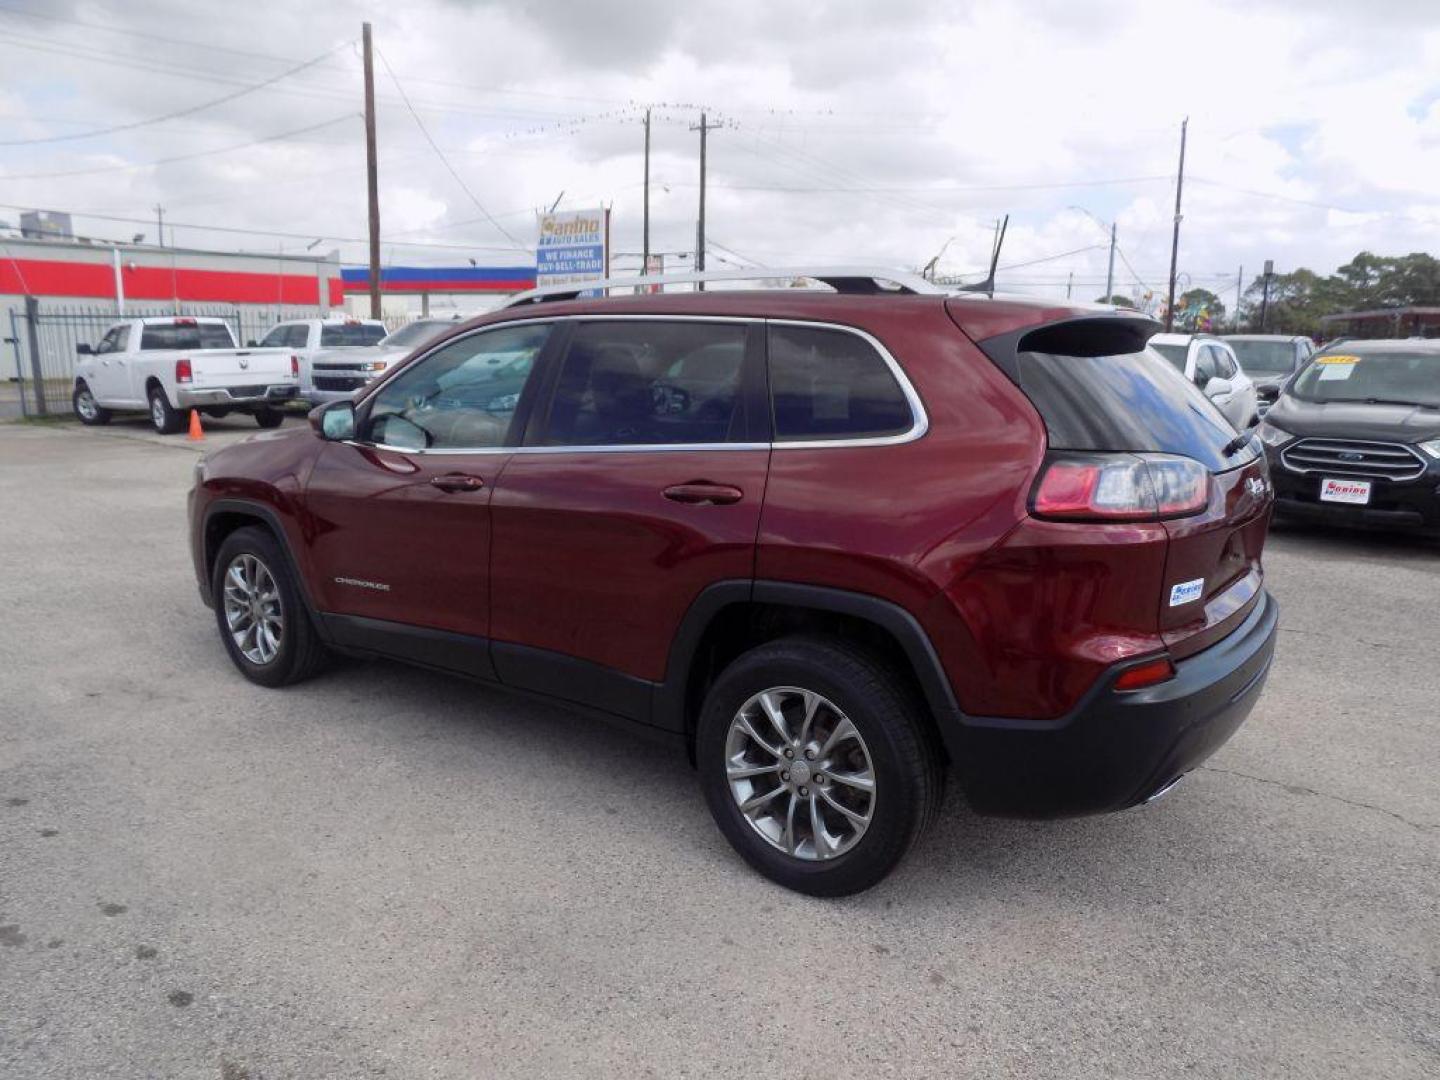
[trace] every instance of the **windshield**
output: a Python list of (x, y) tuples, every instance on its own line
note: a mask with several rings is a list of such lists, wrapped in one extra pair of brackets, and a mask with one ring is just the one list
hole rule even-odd
[(1149, 346), (1172, 364), (1177, 370), (1183, 374), (1186, 366), (1188, 351), (1188, 344), (1159, 344), (1152, 341)]
[(455, 323), (441, 320), (419, 320), (398, 329), (385, 338), (383, 344), (387, 346), (408, 347), (417, 346), (436, 336)]
[(383, 325), (359, 323), (339, 323), (323, 325), (321, 332), (320, 347), (368, 346), (377, 344), (387, 335)]
[(1317, 356), (1292, 385), (1291, 394), (1299, 399), (1315, 402), (1335, 402), (1339, 401), (1406, 404), (1440, 408), (1440, 347), (1433, 351), (1408, 350), (1384, 351), (1357, 351)]
[(1287, 374), (1293, 370), (1296, 353), (1293, 343), (1288, 340), (1250, 340), (1227, 338), (1227, 342), (1235, 352), (1243, 370), (1248, 373)]

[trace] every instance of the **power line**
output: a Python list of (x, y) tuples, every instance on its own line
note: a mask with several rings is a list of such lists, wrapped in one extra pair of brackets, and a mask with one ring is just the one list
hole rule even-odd
[[(737, 184), (710, 184), (711, 187), (738, 190), (781, 192), (809, 194), (822, 193), (895, 193), (936, 194), (1064, 189), (1082, 187), (1120, 186), (1170, 180), (1169, 176), (1143, 176), (1137, 177), (1056, 182), (992, 185), (953, 185), (924, 187), (880, 186), (865, 187), (841, 186), (788, 187), (769, 185)], [(691, 187), (695, 184), (681, 181), (662, 181), (669, 187)]]
[(446, 169), (486, 219), (519, 250), (528, 250), (496, 220), (474, 194), (448, 160), (411, 104), (404, 88), (395, 74), (383, 52), (377, 48), (376, 51), (420, 131)]
[(34, 145), (91, 138), (144, 127), (193, 114), (220, 105), (264, 88), (289, 76), (316, 65), (351, 43), (346, 42), (311, 59), (258, 83), (248, 85), (239, 90), (203, 103), (144, 120), (83, 132), (21, 140), (0, 140), (0, 146)]
[(135, 170), (164, 165), (232, 152), (268, 143), (284, 140), (332, 126), (357, 117), (358, 113), (349, 113), (323, 122), (225, 147), (164, 158), (153, 161), (71, 170), (24, 174), (0, 174), (0, 182), (18, 180), (45, 179)]
[[(313, 240), (318, 238), (340, 243), (369, 243), (365, 238), (319, 233), (314, 231), (294, 232), (170, 221), (169, 226), (203, 231), (274, 238)], [(515, 248), (490, 245), (387, 241), (386, 246), (401, 246), (428, 249), (450, 249), (464, 251), (491, 251), (513, 253)], [(152, 224), (154, 219), (125, 216), (79, 210), (69, 210), (72, 216), (129, 224)], [(35, 210), (34, 204), (0, 204), (0, 208), (11, 210)]]

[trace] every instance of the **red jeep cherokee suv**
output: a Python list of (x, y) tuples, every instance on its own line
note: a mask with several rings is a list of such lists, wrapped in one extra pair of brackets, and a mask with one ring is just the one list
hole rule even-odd
[(200, 587), (233, 662), (250, 681), (276, 687), (311, 675), (328, 652), (391, 657), (567, 702), (674, 740), (690, 752), (718, 827), (749, 864), (783, 885), (812, 894), (839, 895), (870, 887), (897, 863), (937, 811), (948, 769), (978, 812), (1044, 817), (1115, 810), (1151, 800), (1222, 745), (1252, 709), (1271, 663), (1278, 608), (1262, 586), (1261, 556), (1273, 498), (1263, 455), (1145, 343), (1158, 326), (1133, 312), (890, 286), (853, 276), (826, 279), (833, 288), (675, 293), (587, 299), (536, 295), (435, 340), (350, 400), (317, 408), (308, 428), (263, 434), (205, 457), (191, 496), (191, 544)]

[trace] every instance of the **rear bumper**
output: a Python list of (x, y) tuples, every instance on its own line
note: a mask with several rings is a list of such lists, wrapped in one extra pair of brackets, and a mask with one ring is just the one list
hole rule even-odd
[(1241, 626), (1210, 648), (1176, 663), (1177, 677), (1159, 685), (1135, 692), (1114, 692), (1114, 681), (1132, 662), (1112, 668), (1067, 716), (1055, 721), (965, 719), (954, 764), (969, 802), (979, 813), (1023, 817), (1059, 817), (1119, 810), (1147, 801), (1213, 754), (1241, 725), (1253, 707), (1268, 675), (1278, 624), (1278, 604), (1264, 590)]
[(177, 389), (177, 405), (182, 408), (216, 407), (221, 406), (231, 408), (270, 403), (281, 403), (296, 398), (299, 387), (292, 383), (277, 385), (207, 389)]

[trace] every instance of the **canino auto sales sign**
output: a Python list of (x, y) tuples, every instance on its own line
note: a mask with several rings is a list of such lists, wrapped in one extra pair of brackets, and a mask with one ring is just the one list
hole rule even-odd
[(535, 284), (542, 287), (568, 284), (605, 277), (607, 258), (607, 231), (605, 210), (593, 210), (554, 212), (540, 215)]

